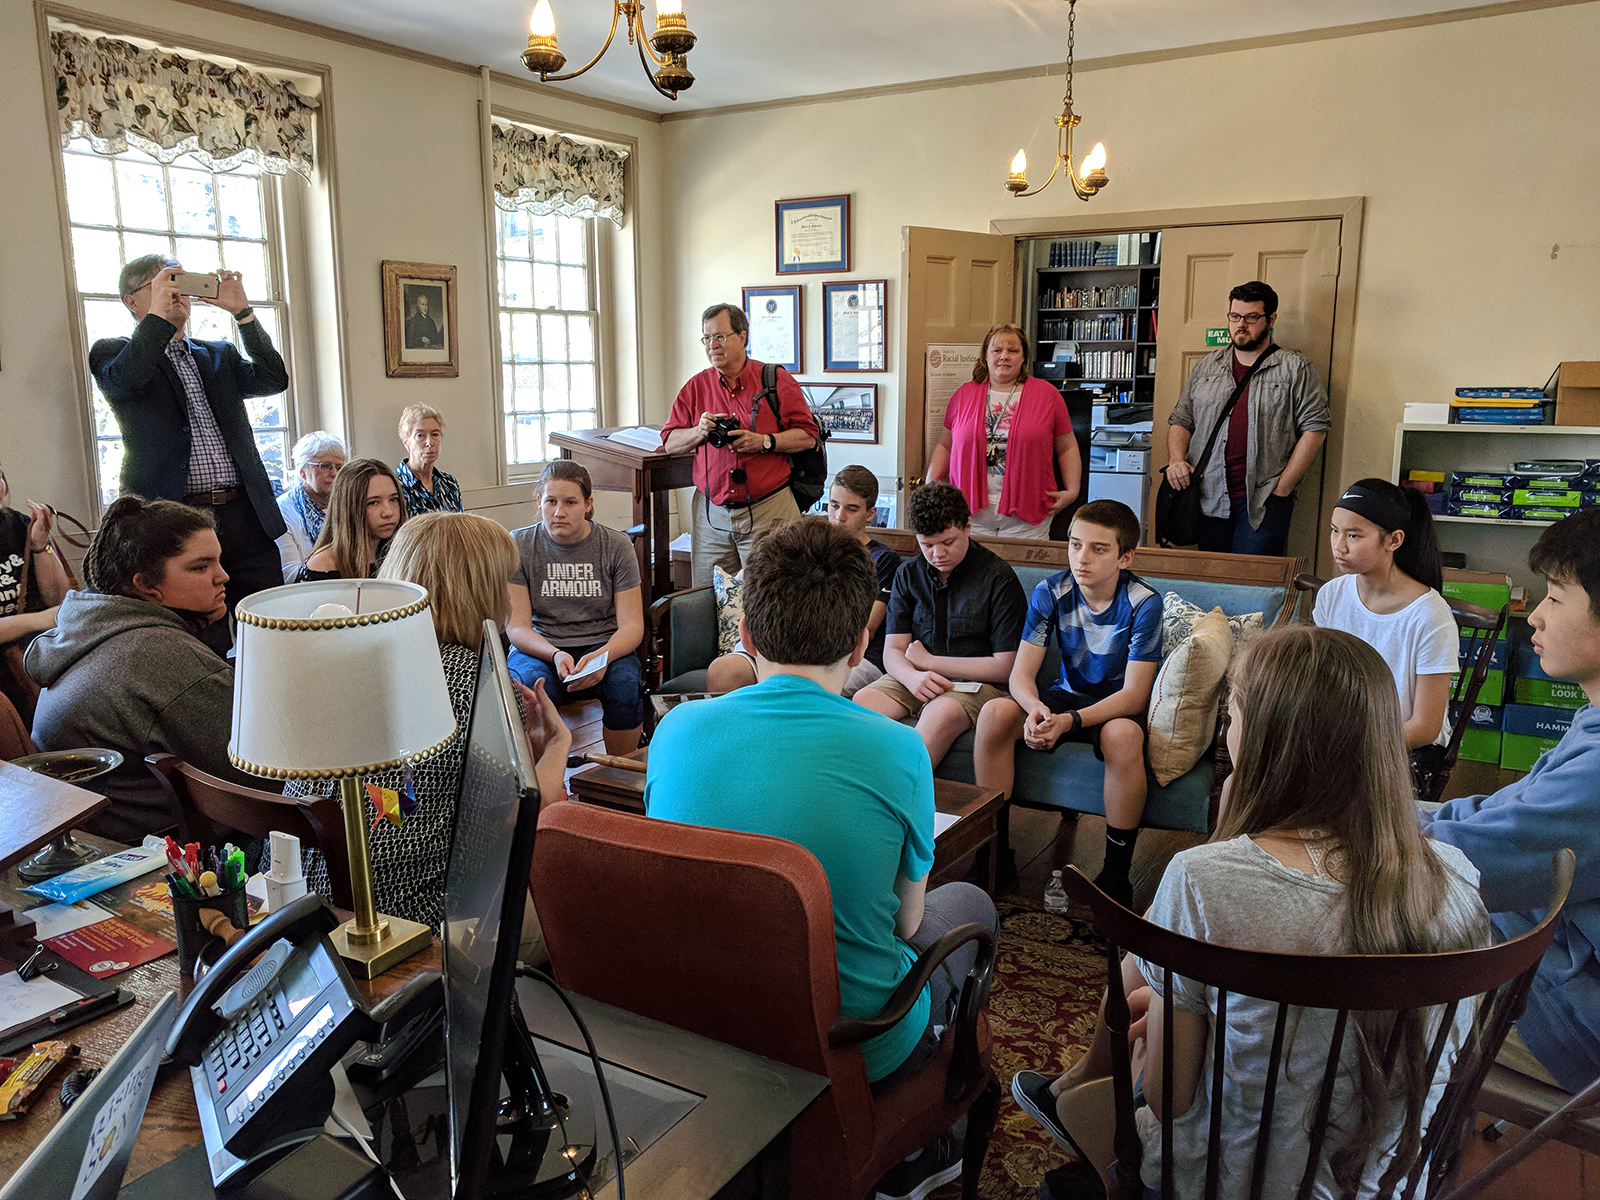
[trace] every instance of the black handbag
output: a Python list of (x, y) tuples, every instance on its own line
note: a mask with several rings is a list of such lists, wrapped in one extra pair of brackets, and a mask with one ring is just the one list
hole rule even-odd
[(1280, 348), (1273, 342), (1260, 355), (1237, 384), (1211, 432), (1200, 458), (1194, 463), (1189, 485), (1181, 490), (1172, 487), (1166, 477), (1167, 467), (1161, 468), (1163, 477), (1158, 489), (1155, 508), (1157, 544), (1169, 549), (1198, 543), (1202, 509), (1199, 483), (1220, 433), (1226, 427), (1234, 407), (1255, 373)]

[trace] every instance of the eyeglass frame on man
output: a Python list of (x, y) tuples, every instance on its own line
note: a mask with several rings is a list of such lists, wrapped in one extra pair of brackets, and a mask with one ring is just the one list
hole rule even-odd
[(1230, 324), (1250, 325), (1267, 321), (1272, 314), (1263, 313), (1242, 313), (1228, 312), (1225, 319)]
[(709, 347), (713, 345), (725, 345), (728, 339), (732, 337), (742, 336), (738, 331), (702, 335), (699, 340), (703, 347)]

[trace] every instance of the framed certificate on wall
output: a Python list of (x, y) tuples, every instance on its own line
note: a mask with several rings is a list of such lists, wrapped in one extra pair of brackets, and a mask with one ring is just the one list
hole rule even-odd
[(886, 369), (886, 280), (830, 282), (823, 284), (824, 319), (824, 371), (882, 371)]
[(793, 374), (800, 373), (803, 342), (802, 285), (759, 286), (742, 288), (742, 305), (749, 322), (748, 356), (760, 362), (771, 362), (782, 366)]
[(776, 273), (780, 275), (803, 273), (832, 273), (849, 271), (851, 243), (850, 218), (851, 196), (840, 195), (775, 201), (776, 245)]

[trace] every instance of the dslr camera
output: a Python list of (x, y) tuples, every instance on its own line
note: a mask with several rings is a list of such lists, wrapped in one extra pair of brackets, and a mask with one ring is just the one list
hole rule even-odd
[(739, 431), (741, 427), (736, 417), (725, 415), (719, 415), (712, 418), (712, 428), (708, 431), (707, 440), (712, 447), (719, 448), (725, 448), (730, 444), (730, 435)]

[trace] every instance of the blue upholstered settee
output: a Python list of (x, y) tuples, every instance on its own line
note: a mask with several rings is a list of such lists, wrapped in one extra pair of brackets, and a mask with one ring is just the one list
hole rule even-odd
[[(1160, 593), (1173, 592), (1206, 610), (1219, 606), (1229, 616), (1261, 612), (1266, 628), (1289, 622), (1294, 605), (1293, 581), (1301, 560), (1139, 548), (1132, 569)], [(710, 587), (704, 587), (671, 594), (656, 601), (650, 612), (652, 689), (663, 693), (704, 691), (707, 666), (717, 653), (716, 604)], [(1069, 743), (1048, 754), (1018, 744), (1014, 804), (1103, 815), (1103, 767), (1088, 744)], [(1189, 772), (1163, 787), (1151, 776), (1143, 825), (1206, 834), (1213, 820), (1212, 803), (1216, 781), (1216, 744)], [(985, 537), (981, 541), (1013, 565), (1027, 594), (1039, 581), (1067, 567), (1066, 544)], [(938, 777), (973, 783), (973, 733), (959, 737), (935, 772)], [(908, 556), (917, 552), (913, 535), (904, 530), (872, 530), (873, 536)], [(1060, 659), (1052, 645), (1040, 674), (1041, 687), (1056, 680)]]

